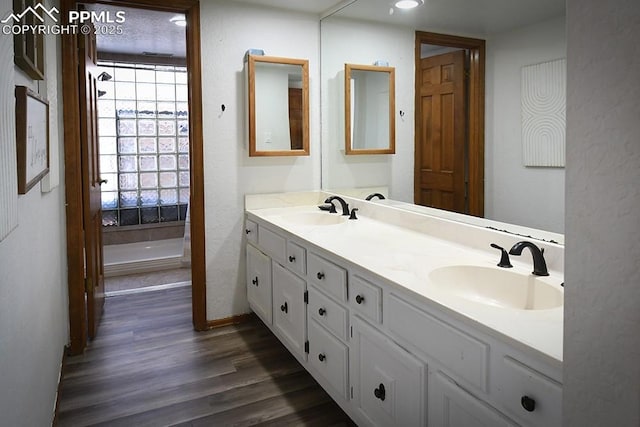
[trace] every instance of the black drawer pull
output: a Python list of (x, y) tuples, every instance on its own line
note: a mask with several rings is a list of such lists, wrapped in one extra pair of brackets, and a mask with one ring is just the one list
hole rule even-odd
[(288, 313), (288, 305), (286, 301), (280, 308), (282, 312), (287, 313)]
[(323, 362), (326, 358), (326, 356), (325, 355), (321, 353), (318, 357), (321, 362)]
[(247, 235), (251, 233), (251, 230), (249, 229), (245, 229), (245, 232)]
[(318, 280), (322, 280), (325, 276), (325, 274), (321, 272), (318, 272), (316, 276)]
[(535, 400), (526, 395), (521, 398), (521, 404), (524, 409), (529, 412), (533, 412), (535, 409), (536, 404)]
[(374, 389), (374, 396), (382, 401), (384, 401), (386, 397), (386, 393), (384, 385), (381, 383), (378, 388)]
[(362, 304), (364, 301), (365, 300), (363, 296), (359, 295), (357, 295), (355, 299), (357, 303), (358, 304)]
[(258, 277), (256, 277), (252, 280), (252, 284), (254, 284), (256, 286), (260, 285), (259, 284), (259, 282)]
[(325, 316), (324, 315), (326, 312), (327, 311), (323, 308), (321, 308), (318, 310), (318, 314), (321, 316)]
[(290, 263), (291, 263), (295, 262), (296, 258), (295, 256), (289, 256), (288, 258)]

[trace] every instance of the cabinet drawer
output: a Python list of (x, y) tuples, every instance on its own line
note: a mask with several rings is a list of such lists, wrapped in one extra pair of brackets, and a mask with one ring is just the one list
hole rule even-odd
[(350, 307), (373, 322), (382, 323), (382, 294), (381, 289), (377, 286), (372, 284), (357, 276), (352, 276), (349, 285), (349, 303)]
[(247, 241), (252, 243), (257, 244), (258, 236), (258, 224), (248, 219), (245, 219), (245, 228), (244, 232), (246, 236), (247, 240)]
[(286, 240), (281, 236), (268, 229), (263, 226), (260, 226), (258, 234), (258, 244), (269, 256), (281, 264), (285, 264)]
[(347, 328), (347, 310), (315, 289), (314, 285), (310, 285), (308, 289), (309, 295), (308, 311), (309, 317), (315, 320), (333, 333), (342, 340), (346, 340)]
[(507, 413), (525, 425), (560, 426), (562, 421), (562, 385), (534, 370), (511, 357), (505, 356), (499, 365), (496, 374), (496, 386), (499, 390), (499, 399), (502, 406)]
[(286, 265), (293, 271), (303, 276), (306, 274), (306, 250), (302, 247), (294, 243), (289, 241), (287, 244)]
[(346, 297), (347, 275), (345, 270), (337, 265), (318, 256), (313, 253), (308, 253), (308, 273), (315, 284), (324, 292), (336, 298), (340, 301), (346, 301)]
[(347, 390), (348, 384), (348, 348), (342, 343), (330, 334), (314, 320), (311, 320), (309, 324), (308, 337), (309, 335), (309, 361), (319, 374), (327, 380), (330, 384), (344, 399), (348, 399), (348, 394)]
[(461, 331), (391, 294), (386, 308), (385, 323), (392, 332), (431, 357), (437, 360), (455, 375), (456, 379), (461, 379), (487, 393), (487, 384), (489, 353), (488, 345)]

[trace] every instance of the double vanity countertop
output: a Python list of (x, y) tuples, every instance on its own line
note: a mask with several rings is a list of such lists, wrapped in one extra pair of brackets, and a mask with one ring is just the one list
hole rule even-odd
[[(277, 195), (252, 195), (246, 197), (246, 212), (249, 219), (269, 225), (330, 253), (392, 287), (403, 291), (421, 303), (445, 312), (460, 321), (510, 343), (525, 352), (535, 352), (553, 366), (561, 368), (563, 344), (563, 304), (554, 308), (531, 310), (501, 307), (456, 296), (442, 287), (442, 283), (434, 283), (432, 272), (442, 267), (459, 266), (484, 269), (500, 269), (496, 265), (500, 258), (500, 252), (490, 247), (490, 243), (499, 243), (508, 250), (510, 244), (527, 239), (484, 228), (419, 214), (356, 199), (344, 197), (350, 205), (359, 209), (357, 220), (349, 220), (339, 215), (321, 211), (317, 208), (328, 194), (321, 192)], [(534, 241), (539, 247), (545, 247), (550, 276), (543, 278), (533, 276), (532, 280), (539, 280), (563, 294), (562, 251), (561, 246)], [(514, 268), (507, 271), (525, 276), (532, 274), (532, 258), (528, 252), (519, 257), (510, 257)]]

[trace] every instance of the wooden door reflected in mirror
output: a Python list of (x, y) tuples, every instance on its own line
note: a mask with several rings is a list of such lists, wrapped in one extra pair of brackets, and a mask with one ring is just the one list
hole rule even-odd
[(249, 152), (249, 156), (309, 156), (309, 81), (308, 60), (248, 55), (248, 86)]

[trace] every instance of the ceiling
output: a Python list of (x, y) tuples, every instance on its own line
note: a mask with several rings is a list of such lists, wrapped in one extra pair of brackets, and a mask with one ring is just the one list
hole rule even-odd
[[(565, 0), (426, 0), (424, 5), (412, 10), (399, 10), (392, 7), (392, 0), (226, 0), (237, 2), (314, 14), (319, 18), (331, 15), (410, 27), (417, 30), (423, 30), (479, 37), (510, 30), (564, 14)], [(174, 13), (120, 7), (101, 4), (86, 5), (89, 10), (110, 11), (113, 15), (117, 11), (124, 10), (127, 18), (122, 26), (125, 35), (98, 35), (98, 50), (102, 52), (136, 54), (147, 52), (170, 55), (179, 58), (185, 58), (185, 29), (169, 22)]]
[[(396, 25), (409, 26), (413, 29), (466, 35), (485, 36), (510, 30), (542, 21), (557, 16), (564, 16), (565, 0), (425, 0), (425, 4), (411, 10), (401, 10), (393, 8), (391, 0), (358, 0), (336, 14), (336, 15), (350, 18), (367, 20)], [(394, 14), (389, 14), (392, 9)]]
[(176, 17), (176, 13), (156, 11), (101, 4), (87, 4), (86, 8), (91, 11), (108, 11), (113, 18), (117, 11), (125, 11), (125, 21), (122, 25), (123, 34), (97, 34), (97, 47), (99, 52), (140, 55), (144, 52), (151, 53), (165, 57), (186, 58), (186, 35), (184, 27), (180, 27), (170, 22), (171, 18)]

